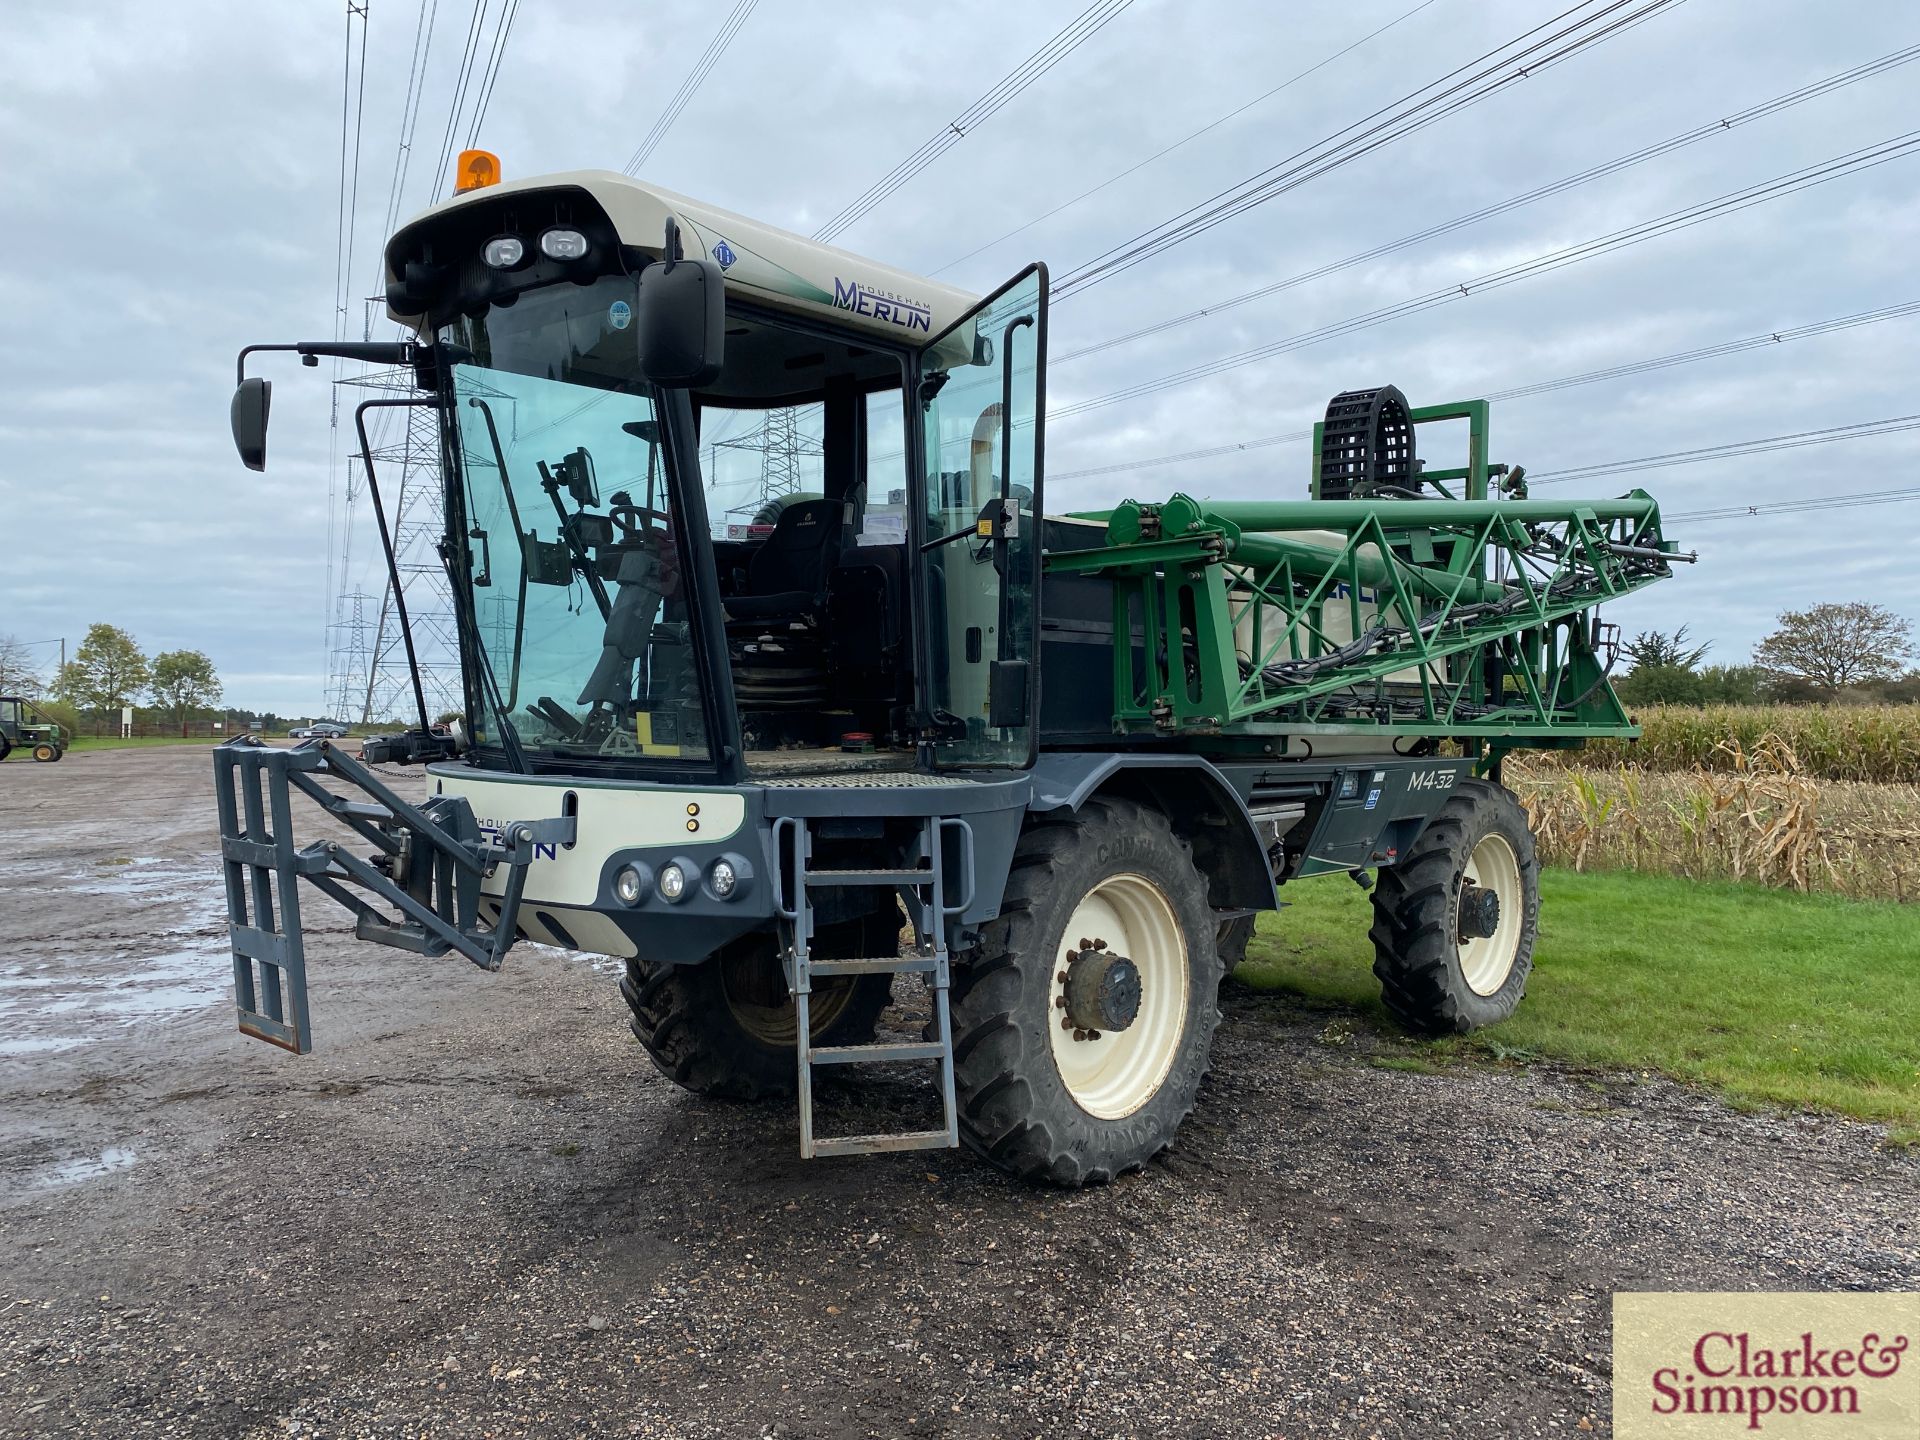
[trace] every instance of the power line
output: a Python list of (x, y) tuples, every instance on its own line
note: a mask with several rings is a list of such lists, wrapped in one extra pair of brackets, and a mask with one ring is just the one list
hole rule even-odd
[(489, 0), (475, 0), (470, 15), (469, 32), (463, 49), (460, 66), (456, 73), (455, 85), (432, 182), (433, 191), (429, 198), (439, 193), (445, 182), (446, 173), (454, 158), (454, 143), (480, 41)]
[(1788, 514), (1835, 509), (1848, 509), (1920, 499), (1920, 487), (1899, 488), (1834, 496), (1804, 497), (1796, 500), (1732, 506), (1664, 516), (1667, 521), (1706, 521), (1773, 514)]
[(396, 226), (425, 88), (424, 83), (431, 50), (438, 0), (420, 0), (413, 54), (410, 60), (408, 81), (397, 138), (394, 164), (381, 241), (393, 233)]
[(1539, 39), (1534, 39), (1593, 1), (1582, 0), (1559, 15), (1356, 122), (1160, 224), (1116, 244), (1064, 275), (1053, 287), (1056, 300), (1082, 291), (1278, 196), (1523, 81), (1670, 8), (1677, 0), (1649, 0), (1637, 10), (1615, 15), (1635, 0), (1614, 0)]
[(695, 62), (692, 68), (649, 131), (623, 168), (624, 174), (636, 174), (671, 128), (753, 11), (758, 0), (738, 0), (733, 10), (729, 12), (715, 36)]
[(1879, 75), (1920, 58), (1920, 45), (1914, 45), (1705, 123), (1577, 173), (1339, 260), (1201, 307), (1172, 318), (1066, 352), (1051, 359), (1053, 364), (1060, 364), (1171, 330), (1405, 249), (1611, 175)]
[(1127, 8), (1133, 0), (1096, 0), (1064, 28), (821, 227), (811, 238), (824, 242), (830, 241), (860, 220), (1040, 78)]
[(1920, 429), (1920, 414), (1915, 414), (1739, 441), (1650, 456), (1603, 462), (1528, 476), (1528, 486), (1564, 483), (1787, 450), (1893, 434)]
[(1467, 298), (1666, 235), (1914, 154), (1920, 147), (1919, 129), (1685, 208), (1384, 307), (1050, 411), (1049, 418), (1065, 418), (1191, 382)]
[(477, 99), (464, 146), (469, 149), (476, 147), (485, 116), (504, 56), (519, 6), (520, 0), (505, 0), (500, 17), (496, 21), (495, 33), (487, 64), (482, 73), (482, 79), (477, 91)]
[[(1746, 352), (1920, 313), (1920, 301), (1911, 301), (1726, 342), (1490, 392), (1483, 397), (1490, 402), (1512, 400)], [(1049, 479), (1060, 481), (1131, 471), (1261, 449), (1310, 438), (1310, 429), (1259, 437), (1140, 460), (1052, 473)]]
[(1078, 204), (1123, 179), (1152, 164), (1285, 90), (1399, 25), (1433, 4), (1437, 0), (1421, 0), (1413, 8), (1290, 77), (1286, 80), (1078, 195), (1055, 206), (1030, 220), (927, 273), (936, 276), (1008, 240)]

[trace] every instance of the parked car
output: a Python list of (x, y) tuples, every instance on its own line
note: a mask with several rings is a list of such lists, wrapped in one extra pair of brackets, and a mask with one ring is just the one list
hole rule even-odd
[(295, 739), (316, 738), (338, 739), (347, 735), (350, 727), (342, 723), (322, 720), (309, 725), (292, 729), (288, 732), (290, 737)]

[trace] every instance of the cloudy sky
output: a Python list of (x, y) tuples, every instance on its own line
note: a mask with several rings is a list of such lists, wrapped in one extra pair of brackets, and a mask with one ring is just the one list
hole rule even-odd
[[(310, 714), (322, 703), (329, 593), (380, 585), (371, 534), (357, 534), (343, 570), (338, 470), (331, 471), (327, 371), (276, 368), (271, 469), (255, 476), (235, 461), (225, 425), (235, 349), (246, 342), (322, 338), (333, 332), (345, 23), (341, 0), (182, 4), (13, 0), (0, 13), (0, 592), (0, 631), (37, 643), (113, 621), (153, 650), (194, 646), (214, 657), (233, 703)], [(1893, 69), (1486, 221), (1057, 367), (1050, 381), (1056, 411), (1446, 287), (1467, 285), (1459, 301), (1056, 420), (1049, 433), (1050, 509), (1167, 494), (1298, 497), (1309, 459), (1302, 440), (1147, 468), (1143, 461), (1302, 430), (1338, 390), (1391, 381), (1418, 404), (1496, 392), (1920, 300), (1920, 157), (1889, 163), (1481, 295), (1477, 277), (1898, 137), (1915, 127), (1916, 64)], [(1313, 144), (1555, 15), (1564, 2), (1138, 0), (839, 239), (845, 247), (982, 291), (1038, 257), (1057, 275)], [(1748, 109), (1920, 41), (1912, 5), (1687, 0), (1668, 13), (1059, 303), (1052, 320), (1056, 356), (1329, 265)], [(929, 6), (762, 0), (645, 167), (646, 179), (809, 234), (1065, 27), (1087, 0)], [(1919, 414), (1920, 314), (1497, 404), (1493, 452), (1536, 473)], [(512, 175), (626, 163), (726, 16), (726, 7), (523, 0), (479, 134)], [(1920, 503), (1669, 524), (1703, 563), (1620, 608), (1627, 629), (1688, 623), (1725, 662), (1742, 659), (1782, 607), (1867, 598), (1920, 618), (1920, 572), (1911, 560)], [(410, 215), (446, 189), (436, 169), (474, 7), (433, 0), (419, 122), (402, 194), (393, 184), (420, 0), (370, 0), (350, 329), (358, 334), (388, 211)], [(1607, 478), (1542, 494), (1653, 489), (1669, 514), (1914, 485), (1920, 430)], [(999, 243), (989, 243), (1136, 165), (1123, 177)], [(505, 0), (480, 0), (485, 49)], [(1238, 110), (1161, 160), (1140, 162)]]

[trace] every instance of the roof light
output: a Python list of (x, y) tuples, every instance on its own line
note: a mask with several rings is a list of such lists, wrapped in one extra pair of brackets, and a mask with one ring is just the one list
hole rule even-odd
[(499, 184), (501, 179), (500, 159), (493, 153), (482, 150), (468, 149), (460, 152), (455, 169), (455, 193), (462, 193)]
[(547, 229), (541, 236), (539, 243), (542, 253), (550, 259), (558, 261), (576, 260), (585, 257), (589, 249), (587, 239), (580, 231), (564, 228)]
[(512, 269), (518, 267), (526, 257), (526, 246), (519, 237), (510, 235), (498, 237), (487, 242), (483, 249), (483, 260), (489, 267), (497, 269)]

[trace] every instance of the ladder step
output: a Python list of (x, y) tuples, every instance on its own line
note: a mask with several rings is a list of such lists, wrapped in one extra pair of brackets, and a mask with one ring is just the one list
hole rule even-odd
[(825, 888), (840, 886), (898, 885), (903, 884), (921, 885), (931, 883), (933, 873), (927, 869), (822, 870), (810, 871), (804, 876), (808, 887)]
[(812, 1143), (815, 1155), (821, 1156), (951, 1148), (957, 1147), (957, 1137), (946, 1130), (927, 1131), (838, 1137), (815, 1137)]
[(936, 968), (936, 958), (929, 956), (833, 959), (808, 959), (808, 972), (814, 976), (834, 976), (931, 972)]
[(873, 1044), (815, 1047), (808, 1048), (808, 1059), (811, 1064), (879, 1063), (944, 1059), (948, 1053), (947, 1047), (938, 1041), (900, 1044)]

